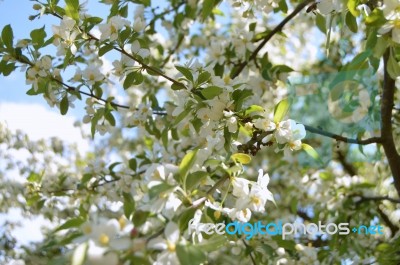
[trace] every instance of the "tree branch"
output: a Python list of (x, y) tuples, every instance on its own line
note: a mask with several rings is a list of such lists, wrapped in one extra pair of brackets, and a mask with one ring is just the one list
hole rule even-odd
[(355, 203), (360, 204), (364, 202), (371, 201), (381, 201), (385, 200), (398, 204), (400, 204), (400, 199), (390, 198), (392, 197), (387, 196), (383, 196), (367, 197), (359, 195), (353, 195), (356, 197), (360, 197), (361, 199)]
[(346, 157), (341, 150), (338, 150), (337, 153), (338, 157), (338, 161), (340, 162), (344, 169), (350, 176), (354, 176), (357, 175), (357, 171), (355, 167), (350, 163), (346, 161)]
[(399, 230), (399, 229), (396, 225), (392, 223), (390, 219), (386, 214), (386, 213), (381, 210), (378, 205), (377, 209), (377, 213), (378, 212), (382, 219), (385, 223), (390, 229), (391, 230), (391, 234), (392, 238)]
[(233, 68), (230, 76), (233, 79), (239, 75), (248, 64), (251, 61), (255, 59), (258, 53), (274, 35), (280, 32), (286, 24), (298, 14), (304, 8), (310, 3), (314, 1), (315, 0), (305, 0), (296, 7), (291, 14), (290, 14), (279, 24), (268, 34), (267, 34), (263, 40), (252, 53), (248, 60), (244, 61), (237, 66), (238, 67)]
[[(156, 74), (177, 85), (181, 86), (182, 88), (186, 88), (186, 86), (182, 83), (170, 77), (157, 68), (150, 66), (145, 63), (140, 59), (130, 54), (120, 47), (115, 47), (113, 44), (113, 49), (125, 55), (133, 60), (137, 62), (141, 65), (143, 69), (146, 69), (149, 73), (149, 71), (154, 73), (152, 74)], [(78, 27), (78, 29), (82, 32), (86, 33), (89, 38), (87, 39), (89, 40), (93, 40), (97, 42), (100, 42), (100, 40), (89, 32), (85, 32), (82, 28)], [(62, 17), (58, 14), (54, 12), (48, 12), (51, 14), (56, 17), (60, 19), (62, 19)], [(104, 42), (107, 46), (108, 45), (112, 43)]]
[(384, 67), (384, 78), (383, 89), (381, 99), (381, 131), (382, 145), (388, 161), (392, 174), (394, 181), (394, 185), (400, 197), (400, 157), (397, 151), (392, 132), (392, 111), (394, 104), (395, 80), (389, 75), (388, 70), (388, 61), (390, 57), (390, 47), (386, 49), (383, 57)]
[(177, 43), (174, 48), (172, 48), (169, 52), (167, 56), (164, 60), (160, 67), (161, 68), (162, 68), (166, 65), (173, 54), (178, 50), (184, 39), (185, 34), (179, 34), (179, 35)]
[[(127, 109), (131, 108), (130, 107), (126, 105), (124, 105), (107, 100), (97, 96), (92, 93), (90, 93), (76, 89), (75, 87), (69, 85), (58, 79), (51, 76), (50, 75), (50, 79), (55, 82), (56, 82), (64, 87), (66, 91), (72, 94), (77, 93), (90, 97), (94, 98), (99, 101), (105, 103), (109, 102), (110, 103), (112, 107)], [(18, 58), (14, 58), (19, 62), (28, 65), (32, 67), (34, 66), (34, 64), (19, 57)], [(153, 114), (158, 115), (166, 115), (167, 113), (163, 110), (153, 110)], [(138, 110), (137, 107), (136, 110)]]
[(381, 137), (374, 137), (362, 140), (358, 139), (347, 138), (340, 135), (325, 131), (321, 129), (315, 128), (313, 127), (308, 125), (304, 125), (306, 130), (312, 133), (317, 134), (335, 139), (335, 140), (347, 143), (357, 144), (362, 145), (366, 145), (374, 143), (382, 143), (382, 141)]

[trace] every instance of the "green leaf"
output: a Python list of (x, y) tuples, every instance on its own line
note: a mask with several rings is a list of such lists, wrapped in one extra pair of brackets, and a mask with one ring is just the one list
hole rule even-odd
[(324, 16), (323, 16), (319, 13), (317, 13), (316, 18), (316, 24), (318, 28), (322, 33), (326, 34), (327, 29), (326, 26), (326, 20)]
[(5, 26), (2, 31), (1, 37), (4, 44), (7, 48), (12, 48), (13, 46), (13, 40), (14, 36), (13, 35), (13, 31), (10, 25), (11, 24), (9, 24)]
[(369, 26), (380, 27), (386, 23), (386, 19), (385, 18), (382, 10), (375, 8), (370, 14), (370, 15), (365, 18), (365, 24)]
[(66, 94), (62, 99), (60, 103), (60, 112), (63, 116), (64, 115), (68, 112), (69, 104), (68, 97)]
[(357, 8), (359, 4), (360, 0), (348, 0), (347, 5), (348, 8), (351, 14), (355, 17), (359, 16), (360, 12)]
[(203, 3), (202, 13), (201, 16), (202, 14), (202, 19), (205, 20), (211, 13), (215, 5), (215, 0), (204, 0)]
[(203, 72), (199, 75), (197, 82), (197, 85), (200, 85), (206, 82), (210, 79), (211, 75), (211, 74), (205, 71)]
[(303, 143), (302, 144), (302, 149), (311, 157), (318, 161), (320, 161), (320, 158), (318, 154), (315, 149), (311, 146), (307, 144)]
[(294, 70), (290, 67), (286, 65), (276, 65), (272, 67), (271, 71), (276, 74), (285, 73), (293, 72)]
[(272, 81), (272, 79), (270, 73), (270, 69), (267, 67), (266, 67), (262, 70), (261, 74), (264, 79), (264, 80), (271, 81)]
[(140, 226), (146, 222), (148, 215), (149, 217), (149, 212), (147, 212), (139, 210), (134, 212), (133, 221), (133, 222), (136, 228)]
[(216, 76), (218, 76), (223, 77), (224, 71), (224, 64), (220, 65), (221, 64), (216, 64), (213, 69), (214, 69), (214, 72)]
[(174, 122), (174, 126), (178, 124), (180, 122), (191, 112), (191, 108), (187, 108), (175, 118)]
[(201, 90), (201, 94), (207, 99), (212, 99), (217, 96), (221, 94), (223, 91), (223, 89), (219, 87), (215, 86), (210, 86)]
[(104, 116), (107, 121), (108, 121), (111, 126), (115, 126), (116, 124), (115, 118), (114, 117), (111, 112), (107, 111)]
[(352, 12), (347, 12), (345, 19), (346, 23), (346, 24), (351, 31), (355, 33), (357, 33), (358, 29), (358, 27), (356, 19), (351, 13)]
[(101, 57), (102, 56), (113, 49), (114, 46), (111, 44), (107, 44), (103, 46), (99, 49), (99, 51), (98, 55)]
[(278, 103), (275, 108), (274, 113), (274, 122), (277, 123), (283, 120), (284, 116), (285, 117), (289, 110), (290, 104), (288, 99), (284, 99)]
[(257, 22), (254, 22), (250, 24), (249, 27), (249, 31), (250, 31), (254, 32), (257, 24)]
[(71, 265), (83, 265), (86, 258), (86, 255), (88, 247), (88, 243), (86, 242), (81, 244), (74, 250), (72, 258)]
[(320, 172), (319, 176), (320, 176), (321, 179), (325, 181), (329, 181), (334, 179), (334, 177), (332, 173), (328, 172), (324, 171), (326, 172)]
[(252, 105), (246, 109), (245, 112), (245, 116), (246, 116), (254, 112), (263, 112), (264, 110), (264, 108), (260, 106), (256, 105)]
[(128, 163), (129, 163), (129, 168), (133, 170), (134, 171), (136, 171), (137, 167), (137, 162), (135, 158), (131, 158)]
[(171, 89), (174, 90), (178, 90), (185, 89), (185, 86), (183, 84), (179, 83), (180, 84), (176, 83), (174, 83), (171, 85)]
[(287, 0), (280, 0), (278, 4), (280, 9), (283, 13), (287, 13), (288, 9), (288, 7), (286, 1)]
[(29, 177), (27, 179), (28, 182), (39, 183), (41, 181), (43, 174), (41, 174), (41, 175), (34, 172), (31, 172), (29, 175)]
[(180, 264), (184, 264), (199, 265), (205, 262), (206, 260), (206, 256), (201, 249), (201, 247), (192, 245), (177, 245), (176, 249), (176, 253), (180, 262)]
[(374, 49), (374, 48), (376, 44), (378, 39), (377, 36), (377, 29), (371, 29), (368, 34), (366, 43), (365, 48), (366, 49)]
[(234, 101), (235, 107), (235, 111), (240, 111), (245, 100), (247, 98), (253, 95), (253, 93), (252, 91), (247, 89), (242, 89), (244, 90), (235, 90), (232, 94), (232, 98)]
[(184, 231), (188, 228), (188, 224), (189, 222), (194, 216), (197, 209), (194, 207), (188, 207), (190, 208), (185, 209), (181, 215), (180, 214), (178, 223), (179, 227), (179, 230), (183, 232)]
[(372, 51), (371, 50), (367, 50), (355, 56), (353, 60), (347, 65), (345, 67), (346, 70), (356, 70), (361, 69), (366, 66), (364, 64), (368, 58), (368, 57), (372, 55)]
[(236, 153), (231, 156), (231, 158), (232, 160), (238, 163), (245, 164), (247, 164), (251, 162), (251, 157), (249, 155), (242, 153)]
[(142, 83), (144, 79), (143, 75), (139, 72), (130, 72), (126, 77), (124, 81), (123, 86), (125, 90), (131, 87), (131, 86), (135, 86), (138, 85)]
[(198, 171), (193, 173), (192, 173), (187, 176), (186, 183), (186, 190), (191, 190), (196, 187), (199, 183), (209, 175), (207, 172), (202, 171)]
[(32, 40), (32, 45), (36, 48), (34, 49), (38, 49), (44, 45), (45, 38), (47, 35), (45, 31), (45, 27), (43, 26), (42, 28), (33, 30), (30, 35)]
[(79, 20), (79, 0), (65, 0), (66, 5), (65, 9), (66, 15), (72, 18), (76, 21), (78, 22)]
[(198, 244), (196, 245), (199, 246), (203, 251), (208, 252), (209, 252), (217, 250), (226, 244), (228, 241), (225, 235), (214, 234), (212, 237), (206, 240), (204, 240)]
[(173, 187), (165, 183), (161, 183), (161, 184), (154, 186), (149, 190), (149, 195), (150, 199), (152, 199), (166, 191), (171, 190), (169, 189), (173, 188)]
[(135, 202), (131, 194), (130, 193), (126, 193), (124, 192), (123, 194), (124, 202), (123, 206), (124, 214), (128, 220), (132, 220), (131, 219), (135, 210)]
[(11, 63), (7, 64), (8, 63), (4, 60), (3, 59), (0, 63), (0, 74), (4, 74), (2, 75), (7, 76), (11, 74), (16, 68), (15, 63)]
[(56, 232), (58, 231), (67, 229), (81, 226), (85, 221), (84, 219), (80, 218), (73, 218), (68, 220), (63, 224), (60, 226), (55, 230)]
[(182, 66), (175, 66), (176, 69), (184, 76), (189, 80), (193, 82), (193, 76), (190, 70), (190, 69), (187, 68)]
[(186, 178), (189, 171), (193, 165), (196, 159), (197, 150), (193, 150), (195, 151), (189, 151), (183, 158), (179, 166), (179, 173), (181, 182), (185, 184), (186, 182)]
[(386, 50), (387, 47), (389, 43), (388, 42), (384, 37), (381, 37), (377, 39), (376, 44), (373, 48), (373, 53), (374, 57), (379, 58), (381, 58)]
[(392, 79), (396, 79), (399, 75), (400, 77), (400, 66), (399, 64), (394, 57), (395, 56), (391, 53), (390, 57), (389, 57), (387, 66), (387, 70)]

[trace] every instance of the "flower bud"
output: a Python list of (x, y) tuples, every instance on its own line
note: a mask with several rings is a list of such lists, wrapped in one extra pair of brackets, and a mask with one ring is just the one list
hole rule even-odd
[(38, 4), (34, 4), (33, 7), (34, 10), (40, 10), (42, 7), (42, 5)]

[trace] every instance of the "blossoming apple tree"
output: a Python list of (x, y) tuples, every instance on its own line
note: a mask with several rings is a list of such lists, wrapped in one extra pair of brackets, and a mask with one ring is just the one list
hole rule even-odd
[[(339, 264), (344, 261), (353, 264), (396, 264), (400, 261), (399, 204), (400, 187), (399, 124), (400, 29), (400, 3), (396, 0), (322, 0), (317, 2), (290, 0), (209, 0), (197, 1), (103, 0), (98, 3), (109, 7), (108, 16), (100, 17), (80, 0), (34, 0), (31, 21), (51, 17), (55, 23), (31, 31), (30, 36), (17, 39), (10, 24), (2, 29), (0, 43), (0, 74), (7, 76), (16, 70), (25, 72), (28, 95), (41, 97), (63, 115), (76, 106), (85, 112), (78, 126), (89, 127), (90, 135), (82, 135), (90, 140), (102, 136), (89, 153), (81, 153), (78, 146), (68, 146), (60, 139), (33, 141), (21, 132), (11, 132), (3, 123), (0, 127), (1, 183), (1, 209), (4, 213), (15, 206), (28, 215), (43, 216), (56, 226), (43, 231), (45, 240), (25, 247), (18, 245), (11, 233), (13, 224), (6, 224), (1, 241), (1, 260), (19, 259), (22, 264)], [(283, 240), (280, 236), (259, 236), (248, 240), (242, 235), (189, 233), (188, 222), (192, 219), (198, 223), (258, 222), (347, 223), (351, 226), (377, 224), (384, 226), (384, 234), (297, 234)], [(27, 180), (22, 184), (6, 178), (10, 170), (15, 170)], [(295, 88), (296, 94), (291, 93), (295, 78), (308, 77), (314, 80)], [(353, 130), (348, 131), (327, 126), (335, 119)], [(345, 92), (338, 84), (355, 84), (356, 89)], [(27, 149), (28, 158), (20, 159), (17, 153)], [(377, 85), (364, 89), (358, 89), (363, 82)], [(330, 106), (326, 109), (317, 101), (321, 99)], [(328, 98), (321, 92), (330, 89)], [(312, 96), (299, 100), (305, 93)]]

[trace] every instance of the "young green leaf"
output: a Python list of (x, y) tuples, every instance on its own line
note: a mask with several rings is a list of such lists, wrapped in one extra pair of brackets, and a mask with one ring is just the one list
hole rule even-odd
[(66, 5), (65, 9), (66, 15), (70, 17), (76, 21), (79, 21), (79, 0), (65, 0)]
[(185, 155), (180, 164), (179, 167), (180, 181), (181, 179), (182, 183), (186, 183), (186, 178), (189, 171), (193, 165), (196, 159), (197, 150), (193, 150), (195, 151), (190, 151)]
[(245, 164), (247, 164), (251, 162), (251, 157), (249, 155), (242, 153), (236, 153), (231, 156), (231, 158), (232, 160), (238, 163)]
[(318, 161), (320, 161), (320, 158), (318, 154), (315, 149), (311, 146), (307, 144), (303, 143), (302, 144), (302, 149), (311, 157)]
[(72, 265), (83, 265), (86, 258), (86, 255), (88, 247), (88, 243), (86, 242), (81, 244), (74, 250), (72, 257), (71, 264)]
[(275, 108), (274, 113), (274, 122), (277, 123), (283, 120), (283, 119), (287, 114), (289, 110), (290, 104), (288, 99), (284, 99), (278, 103)]

